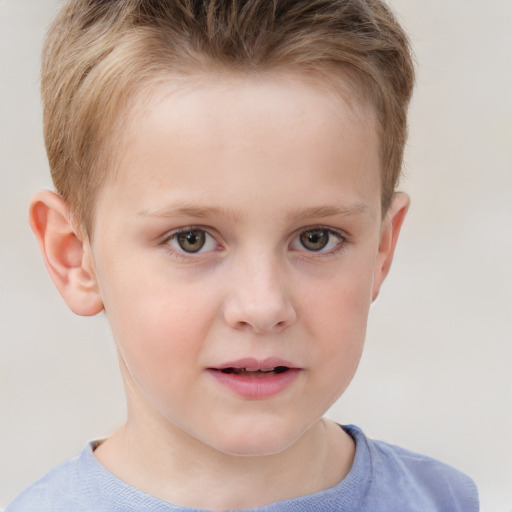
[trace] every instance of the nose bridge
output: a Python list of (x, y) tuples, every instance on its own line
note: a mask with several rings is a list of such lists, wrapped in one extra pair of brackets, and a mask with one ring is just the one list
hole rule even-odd
[(226, 321), (234, 328), (250, 328), (257, 332), (265, 332), (281, 330), (292, 324), (296, 317), (295, 310), (290, 296), (286, 278), (286, 271), (279, 257), (270, 251), (259, 248), (258, 250), (246, 251), (237, 255), (235, 265), (236, 271), (230, 284), (224, 312)]

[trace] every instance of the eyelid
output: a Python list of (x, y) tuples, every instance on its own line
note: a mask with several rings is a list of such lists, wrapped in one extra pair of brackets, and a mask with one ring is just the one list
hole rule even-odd
[[(221, 250), (224, 245), (217, 240), (221, 237), (217, 234), (211, 234), (213, 230), (209, 227), (199, 225), (181, 226), (180, 227), (166, 233), (158, 244), (165, 246), (168, 251), (178, 258), (183, 259), (198, 258), (216, 250)], [(335, 228), (322, 225), (313, 225), (302, 227), (293, 234), (289, 246), (295, 251), (304, 253), (311, 257), (320, 257), (336, 253), (342, 250), (349, 242), (349, 235), (343, 231)], [(171, 245), (170, 241), (175, 240), (180, 233), (186, 233), (194, 230), (200, 230), (215, 243), (215, 247), (204, 250), (202, 248), (196, 252), (188, 252), (180, 248)], [(300, 244), (300, 235), (305, 231), (323, 230), (327, 231), (329, 235), (335, 237), (338, 241), (335, 247), (327, 250), (323, 249), (317, 251), (309, 250)], [(292, 247), (295, 243), (299, 244), (297, 248)]]
[[(218, 241), (216, 236), (211, 233), (211, 229), (204, 226), (190, 225), (192, 226), (185, 226), (172, 230), (165, 235), (159, 245), (165, 246), (168, 251), (181, 258), (191, 258), (203, 256), (207, 253), (214, 251), (221, 245)], [(196, 252), (188, 252), (179, 247), (179, 244), (177, 247), (173, 246), (170, 242), (177, 239), (178, 235), (183, 233), (187, 233), (195, 230), (204, 232), (207, 240), (204, 246)], [(204, 247), (209, 243), (210, 247), (204, 251)], [(213, 241), (215, 247), (211, 247)], [(210, 243), (208, 241), (210, 238)]]
[[(347, 233), (331, 227), (320, 225), (313, 225), (302, 228), (294, 233), (290, 246), (293, 250), (301, 251), (313, 257), (317, 256), (319, 257), (331, 254), (334, 254), (342, 250), (349, 241)], [(322, 249), (317, 251), (309, 250), (301, 244), (300, 239), (301, 234), (308, 231), (314, 231), (316, 230), (324, 230), (328, 232), (330, 236), (335, 237), (338, 241), (335, 247), (328, 249)], [(298, 248), (291, 247), (294, 243), (298, 243)]]

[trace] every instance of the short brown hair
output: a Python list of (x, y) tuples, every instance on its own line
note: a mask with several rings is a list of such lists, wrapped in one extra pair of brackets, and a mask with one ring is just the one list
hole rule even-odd
[(407, 110), (414, 82), (414, 69), (407, 37), (388, 7), (380, 0), (69, 0), (62, 8), (49, 32), (43, 53), (42, 76), (45, 140), (53, 180), (58, 192), (69, 204), (80, 225), (89, 233), (92, 227), (95, 195), (105, 176), (116, 125), (130, 98), (153, 81), (174, 75), (189, 76), (220, 67), (240, 72), (289, 69), (350, 78), (351, 90), (366, 100), (375, 110), (381, 143), (382, 167), (382, 210), (386, 211), (399, 178), (407, 132)]

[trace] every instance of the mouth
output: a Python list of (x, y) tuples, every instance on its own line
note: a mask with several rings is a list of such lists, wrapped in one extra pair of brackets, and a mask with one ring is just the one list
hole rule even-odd
[(217, 370), (225, 374), (229, 374), (251, 378), (255, 378), (268, 376), (281, 374), (286, 372), (290, 370), (290, 368), (286, 366), (275, 366), (277, 367), (255, 369), (247, 368), (229, 367)]
[(210, 375), (224, 387), (245, 399), (256, 400), (266, 399), (279, 394), (291, 386), (301, 373), (301, 369), (286, 361), (276, 358), (269, 358), (262, 360), (250, 358), (225, 363), (218, 367), (208, 368)]

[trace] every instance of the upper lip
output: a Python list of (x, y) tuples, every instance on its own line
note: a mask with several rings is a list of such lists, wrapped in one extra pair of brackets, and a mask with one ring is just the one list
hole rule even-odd
[(249, 357), (223, 363), (213, 368), (217, 370), (223, 370), (228, 368), (245, 369), (250, 371), (265, 370), (270, 370), (278, 367), (297, 368), (297, 366), (290, 362), (280, 358), (274, 357), (270, 357), (263, 359), (258, 359)]

